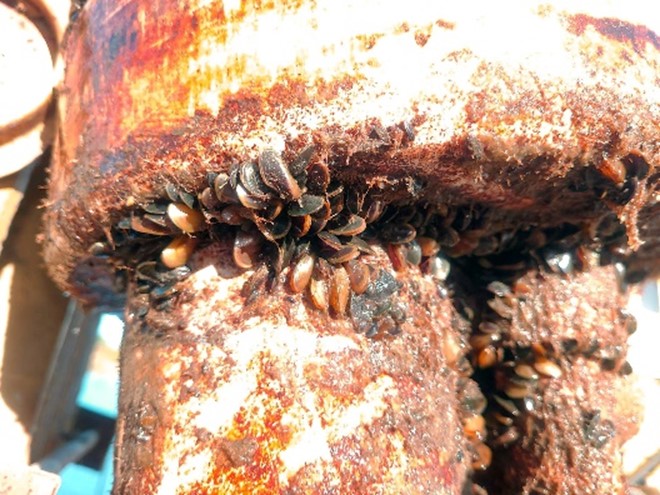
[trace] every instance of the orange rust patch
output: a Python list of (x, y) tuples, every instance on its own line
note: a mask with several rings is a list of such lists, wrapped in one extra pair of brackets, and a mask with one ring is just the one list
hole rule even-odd
[(425, 46), (428, 41), (430, 37), (430, 33), (421, 31), (422, 30), (418, 30), (415, 34), (415, 42), (421, 47)]
[(455, 23), (441, 19), (435, 20), (435, 24), (439, 27), (444, 29), (453, 30), (455, 27)]
[(643, 25), (629, 23), (616, 18), (597, 18), (583, 14), (578, 14), (568, 17), (569, 23), (569, 32), (578, 36), (582, 35), (587, 27), (591, 26), (602, 35), (613, 40), (623, 43), (629, 43), (639, 55), (644, 51), (647, 44), (653, 46), (656, 50), (660, 50), (660, 40), (655, 32), (649, 28)]
[(366, 51), (372, 49), (378, 41), (380, 39), (384, 36), (381, 32), (380, 34), (372, 34), (358, 35), (354, 38), (359, 42), (362, 49)]

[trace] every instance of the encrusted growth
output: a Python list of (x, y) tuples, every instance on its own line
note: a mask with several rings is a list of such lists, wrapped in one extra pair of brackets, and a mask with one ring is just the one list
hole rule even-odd
[[(560, 349), (545, 341), (518, 343), (511, 333), (511, 323), (522, 309), (520, 303), (533, 289), (524, 275), (536, 270), (561, 278), (598, 266), (614, 264), (621, 290), (625, 290), (625, 266), (617, 260), (617, 253), (626, 242), (626, 230), (613, 215), (604, 217), (594, 230), (567, 224), (548, 229), (524, 224), (515, 233), (489, 231), (489, 211), (478, 205), (457, 206), (389, 202), (384, 192), (354, 185), (346, 186), (333, 179), (327, 164), (308, 147), (288, 165), (273, 150), (265, 150), (255, 161), (232, 165), (226, 173), (208, 173), (208, 186), (199, 192), (184, 191), (168, 183), (162, 196), (134, 210), (114, 226), (107, 240), (93, 245), (92, 255), (109, 258), (121, 274), (132, 276), (146, 305), (142, 310), (168, 311), (178, 293), (178, 283), (192, 273), (187, 264), (195, 250), (220, 239), (231, 239), (231, 260), (238, 269), (253, 271), (241, 290), (248, 306), (264, 292), (279, 286), (293, 294), (303, 294), (309, 308), (352, 321), (354, 329), (369, 338), (394, 337), (400, 333), (410, 310), (395, 297), (402, 286), (395, 273), (417, 269), (436, 281), (441, 298), (456, 288), (445, 284), (453, 265), (456, 279), (473, 277), (486, 305), (464, 301), (461, 313), (475, 326), (471, 335), (463, 335), (468, 344), (448, 341), (442, 346), (452, 367), (463, 376), (458, 392), (461, 399), (461, 418), (473, 471), (487, 471), (494, 454), (524, 439), (548, 382), (562, 377), (562, 367), (575, 355), (598, 359), (603, 369), (628, 374), (631, 366), (621, 360), (625, 350), (620, 346), (593, 347), (566, 337)], [(631, 166), (634, 172), (631, 179), (622, 171), (606, 194), (627, 187), (635, 187), (640, 168)], [(390, 268), (371, 261), (376, 245), (381, 245), (390, 259)], [(622, 312), (621, 325), (634, 330), (634, 320)], [(601, 443), (609, 439), (594, 425), (594, 442)], [(596, 250), (584, 247), (586, 239)], [(595, 420), (586, 418), (587, 429)]]
[[(441, 248), (449, 249), (461, 242), (458, 230), (465, 225), (465, 217), (457, 222), (457, 212), (437, 207), (387, 204), (384, 198), (365, 189), (347, 188), (332, 179), (327, 164), (314, 156), (314, 147), (308, 147), (291, 163), (286, 165), (272, 149), (262, 152), (256, 161), (232, 165), (227, 173), (208, 173), (208, 186), (197, 193), (179, 190), (171, 184), (165, 186), (163, 196), (137, 209), (115, 224), (107, 241), (94, 244), (90, 254), (108, 258), (121, 270), (125, 269), (134, 274), (143, 290), (150, 291), (152, 301), (158, 304), (171, 287), (189, 273), (186, 264), (197, 247), (225, 236), (233, 237), (232, 259), (238, 268), (255, 270), (244, 289), (246, 300), (263, 288), (271, 289), (286, 279), (286, 285), (292, 293), (305, 293), (314, 308), (342, 317), (350, 308), (357, 329), (372, 337), (381, 331), (396, 335), (399, 323), (406, 317), (404, 310), (389, 303), (396, 286), (382, 282), (391, 274), (374, 268), (367, 262), (374, 242), (385, 243), (395, 272), (417, 267), (438, 281), (445, 281), (450, 269), (449, 261), (440, 254)], [(368, 313), (374, 323), (365, 329), (362, 316)]]
[[(450, 206), (442, 204), (390, 202), (385, 191), (360, 184), (345, 185), (333, 179), (327, 162), (310, 145), (287, 165), (275, 151), (268, 149), (260, 153), (256, 160), (233, 164), (226, 173), (208, 172), (208, 186), (200, 191), (184, 191), (171, 184), (165, 184), (162, 195), (136, 208), (113, 227), (106, 241), (95, 243), (91, 248), (91, 255), (109, 258), (118, 270), (134, 273), (144, 287), (157, 288), (159, 294), (185, 276), (185, 265), (197, 247), (226, 236), (233, 238), (233, 262), (241, 269), (254, 269), (254, 274), (247, 284), (244, 293), (247, 298), (257, 290), (285, 282), (292, 293), (305, 293), (313, 307), (340, 317), (353, 308), (351, 294), (358, 298), (382, 276), (368, 262), (374, 242), (384, 244), (395, 272), (417, 267), (439, 281), (446, 280), (450, 269), (449, 258), (475, 259), (485, 270), (512, 275), (525, 270), (535, 257), (543, 259), (550, 269), (561, 272), (570, 268), (567, 263), (586, 264), (576, 246), (587, 241), (603, 250), (602, 262), (612, 262), (626, 244), (626, 230), (612, 213), (591, 229), (567, 224), (550, 228), (522, 225), (514, 232), (493, 232), (489, 209), (479, 205)], [(591, 179), (595, 184), (612, 183), (601, 194), (610, 196), (620, 189), (633, 188), (648, 171), (643, 159), (633, 156), (625, 163), (601, 170), (602, 177)], [(480, 353), (477, 361), (484, 365), (499, 359), (486, 332), (474, 338)], [(380, 324), (396, 332), (397, 311)], [(576, 252), (575, 261), (562, 253), (568, 249)], [(358, 328), (371, 335), (375, 330), (356, 323)]]
[[(630, 364), (625, 360), (627, 336), (635, 331), (636, 321), (623, 307), (625, 283), (622, 264), (610, 265), (610, 255), (605, 251), (592, 251), (582, 246), (563, 250), (556, 244), (535, 250), (516, 261), (491, 258), (488, 263), (458, 263), (474, 282), (477, 301), (472, 333), (469, 339), (469, 359), (475, 371), (473, 375), (485, 396), (483, 436), (495, 459), (499, 459), (495, 471), (506, 465), (505, 458), (513, 452), (529, 452), (530, 459), (543, 456), (542, 449), (546, 441), (547, 411), (553, 411), (552, 418), (559, 425), (573, 421), (576, 413), (564, 416), (554, 403), (564, 382), (577, 373), (585, 373), (587, 369), (598, 370), (604, 375), (598, 379), (613, 381), (632, 372)], [(574, 406), (583, 415), (579, 426), (584, 432), (584, 441), (601, 455), (616, 435), (611, 410), (603, 420), (595, 402)]]
[[(233, 264), (240, 270), (253, 270), (241, 292), (249, 305), (262, 293), (281, 285), (292, 294), (304, 294), (309, 307), (337, 318), (349, 318), (357, 331), (370, 338), (399, 335), (409, 309), (395, 298), (402, 285), (393, 274), (415, 268), (438, 282), (441, 297), (447, 294), (446, 280), (453, 264), (462, 266), (456, 273), (472, 273), (486, 300), (484, 307), (464, 305), (462, 313), (475, 327), (468, 337), (469, 359), (464, 356), (462, 344), (449, 342), (442, 346), (453, 366), (464, 377), (458, 393), (462, 398), (462, 420), (473, 470), (486, 471), (494, 451), (506, 448), (520, 440), (541, 398), (544, 384), (562, 376), (562, 364), (573, 354), (599, 358), (603, 369), (629, 373), (629, 365), (621, 361), (622, 347), (590, 348), (567, 337), (560, 350), (542, 341), (517, 345), (510, 334), (510, 324), (527, 293), (533, 291), (523, 275), (536, 269), (559, 277), (570, 277), (573, 273), (613, 262), (623, 291), (625, 284), (625, 266), (616, 262), (617, 251), (626, 241), (625, 228), (612, 216), (606, 216), (592, 233), (571, 224), (543, 229), (527, 224), (515, 232), (488, 233), (488, 211), (477, 205), (450, 207), (443, 205), (389, 203), (384, 193), (357, 186), (346, 186), (332, 179), (328, 165), (308, 147), (288, 165), (275, 152), (266, 149), (255, 161), (232, 165), (227, 173), (208, 173), (208, 186), (197, 192), (183, 191), (167, 183), (163, 196), (137, 209), (116, 224), (107, 241), (94, 244), (92, 255), (110, 258), (120, 272), (131, 274), (149, 306), (158, 311), (168, 310), (178, 290), (176, 284), (192, 273), (187, 264), (195, 249), (221, 239), (231, 239)], [(391, 263), (391, 270), (369, 261), (376, 244), (383, 245)], [(631, 180), (622, 172), (613, 188), (636, 184), (639, 166)], [(622, 313), (625, 328), (634, 327), (634, 320)], [(470, 378), (474, 370), (486, 397)], [(587, 238), (597, 251), (583, 247)]]

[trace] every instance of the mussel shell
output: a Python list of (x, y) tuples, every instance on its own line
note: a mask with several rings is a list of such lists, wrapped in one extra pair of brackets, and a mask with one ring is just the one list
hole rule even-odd
[(136, 216), (132, 216), (130, 224), (131, 229), (135, 231), (140, 233), (158, 236), (167, 235), (171, 233), (171, 230), (165, 226), (153, 222), (149, 219), (144, 217)]
[(275, 244), (276, 248), (275, 254), (272, 257), (271, 261), (275, 274), (278, 275), (287, 267), (291, 264), (295, 251), (295, 243), (292, 239), (286, 238), (279, 244)]
[(155, 284), (160, 283), (160, 277), (157, 268), (157, 261), (145, 261), (137, 265), (135, 269), (135, 276), (138, 281), (144, 281), (151, 282)]
[(385, 209), (385, 203), (378, 200), (374, 200), (369, 203), (369, 205), (363, 215), (364, 215), (365, 221), (369, 224), (374, 222), (378, 220), (382, 215)]
[(617, 159), (610, 160), (606, 159), (599, 164), (597, 168), (600, 173), (618, 187), (622, 186), (626, 177), (626, 168), (622, 162)]
[(295, 237), (301, 238), (309, 233), (313, 223), (313, 218), (309, 215), (303, 215), (305, 216), (292, 217), (292, 232)]
[(213, 181), (212, 186), (216, 195), (218, 199), (222, 200), (221, 195), (222, 197), (224, 187), (229, 181), (229, 176), (225, 173), (218, 173), (213, 177)]
[(216, 178), (219, 174), (216, 172), (210, 171), (212, 172), (207, 172), (206, 177), (208, 186), (211, 188), (215, 187), (214, 186), (214, 182)]
[(329, 300), (330, 305), (336, 314), (341, 316), (345, 314), (348, 304), (350, 296), (350, 281), (349, 276), (345, 268), (341, 266), (336, 266), (332, 272), (332, 277), (330, 281)]
[(304, 186), (307, 179), (307, 168), (311, 158), (315, 151), (315, 145), (309, 145), (300, 152), (298, 156), (294, 159), (289, 168), (291, 173), (302, 186)]
[(406, 245), (407, 250), (406, 255), (406, 261), (412, 265), (416, 266), (420, 264), (422, 260), (422, 251), (420, 246), (417, 242), (413, 241)]
[(367, 289), (371, 280), (371, 275), (369, 266), (356, 259), (348, 261), (344, 266), (349, 276), (350, 284), (352, 291), (358, 295), (364, 293)]
[(513, 417), (517, 417), (520, 415), (520, 411), (513, 401), (496, 394), (491, 396), (495, 403), (499, 405), (502, 410), (507, 414)]
[(343, 191), (341, 191), (335, 195), (327, 194), (328, 204), (329, 210), (326, 215), (327, 218), (333, 218), (340, 214), (344, 210), (345, 206), (344, 197)]
[(500, 247), (500, 242), (496, 236), (488, 236), (480, 239), (476, 248), (474, 249), (473, 254), (476, 256), (485, 256), (497, 252)]
[(282, 200), (276, 199), (271, 199), (265, 211), (262, 215), (266, 218), (270, 220), (274, 219), (280, 215), (284, 209), (284, 204)]
[(286, 215), (280, 215), (280, 216), (271, 221), (264, 221), (257, 225), (262, 234), (270, 241), (276, 241), (285, 237), (290, 231), (292, 223), (290, 217)]
[(246, 298), (246, 304), (252, 303), (258, 296), (262, 294), (267, 285), (271, 280), (271, 273), (266, 263), (261, 263), (244, 284), (241, 290), (241, 295)]
[(369, 134), (368, 133), (369, 138), (375, 141), (381, 145), (386, 145), (390, 144), (391, 140), (390, 136), (386, 128), (379, 123), (374, 123), (371, 127)]
[(309, 286), (309, 296), (313, 306), (322, 311), (327, 311), (329, 307), (329, 293), (328, 282), (329, 272), (328, 268), (322, 268), (325, 263), (323, 259), (319, 259), (315, 266)]
[(207, 187), (199, 194), (198, 198), (201, 205), (208, 210), (214, 210), (216, 209), (221, 205), (211, 188)]
[[(232, 187), (230, 183), (227, 181), (220, 187), (215, 187), (214, 190), (219, 201), (223, 203), (228, 203), (235, 204), (240, 202), (236, 192), (236, 189)], [(221, 178), (221, 175), (217, 176)]]
[(189, 207), (183, 203), (169, 203), (167, 211), (167, 216), (171, 222), (184, 232), (191, 233), (201, 231), (205, 226), (205, 220), (203, 214), (198, 210)]
[(174, 238), (162, 251), (160, 257), (161, 261), (167, 268), (174, 269), (187, 263), (193, 252), (197, 243), (196, 239), (184, 235)]
[(293, 217), (299, 217), (313, 214), (321, 210), (326, 202), (325, 197), (315, 195), (305, 194), (296, 202), (289, 204), (288, 210), (288, 214)]
[(311, 164), (307, 169), (307, 189), (313, 194), (321, 194), (325, 193), (330, 183), (330, 173), (327, 164), (319, 162)]
[(633, 151), (626, 156), (622, 160), (625, 167), (627, 175), (638, 179), (642, 179), (646, 177), (650, 170), (650, 165), (642, 155), (637, 152)]
[(406, 258), (407, 252), (406, 247), (402, 244), (397, 244), (389, 243), (386, 250), (395, 271), (399, 272), (404, 270), (407, 266)]
[(236, 234), (234, 241), (233, 250), (232, 254), (234, 262), (238, 267), (245, 269), (253, 267), (258, 260), (259, 253), (264, 239), (255, 231), (249, 231), (247, 232), (239, 230)]
[(308, 253), (301, 255), (299, 259), (295, 261), (291, 268), (289, 275), (289, 288), (295, 293), (299, 293), (305, 290), (310, 283), (316, 260), (314, 256)]
[(500, 281), (493, 281), (488, 284), (487, 289), (492, 293), (499, 297), (503, 297), (509, 295), (511, 291), (508, 285)]
[(439, 244), (435, 239), (428, 237), (423, 236), (419, 236), (416, 240), (420, 246), (423, 256), (428, 257), (433, 256), (439, 252), (440, 248)]
[(229, 225), (233, 225), (237, 226), (243, 224), (248, 216), (245, 208), (239, 205), (232, 205), (225, 206), (221, 211), (214, 215), (214, 216), (219, 222), (224, 223)]
[(167, 271), (158, 272), (158, 275), (160, 283), (172, 283), (180, 281), (185, 279), (191, 275), (192, 271), (190, 267), (186, 265), (183, 265)]
[(424, 271), (430, 275), (437, 280), (442, 281), (446, 280), (449, 275), (451, 269), (451, 265), (449, 261), (445, 258), (441, 256), (433, 256), (426, 261), (423, 266)]
[(357, 236), (350, 239), (347, 244), (357, 247), (362, 253), (369, 254), (374, 254), (375, 252), (373, 248), (364, 240)]
[(268, 199), (262, 199), (256, 196), (254, 196), (248, 191), (244, 187), (240, 182), (235, 189), (236, 195), (241, 204), (247, 208), (251, 209), (260, 210), (267, 208), (269, 205)]
[(117, 229), (123, 230), (127, 230), (131, 228), (131, 217), (122, 217), (116, 224)]
[(150, 203), (143, 207), (143, 210), (147, 213), (155, 215), (164, 215), (167, 210), (168, 203), (160, 201)]
[(345, 205), (348, 210), (349, 211), (354, 214), (359, 214), (363, 209), (366, 196), (364, 192), (354, 189), (349, 189), (345, 191)]
[(337, 251), (343, 247), (344, 247), (339, 238), (335, 235), (327, 231), (322, 231), (317, 234), (317, 237), (321, 243), (322, 247), (329, 249), (332, 251)]
[(405, 223), (388, 223), (380, 230), (379, 234), (382, 239), (392, 244), (404, 244), (410, 242), (416, 238), (416, 230), (412, 225)]
[(366, 224), (365, 219), (357, 215), (352, 215), (343, 221), (340, 226), (328, 229), (331, 234), (342, 236), (353, 236), (358, 235), (363, 232), (366, 228)]
[(265, 150), (259, 156), (258, 164), (261, 177), (264, 183), (284, 199), (291, 200), (296, 200), (300, 198), (302, 194), (302, 190), (285, 163), (281, 160), (280, 156), (273, 150)]
[(320, 218), (312, 217), (312, 225), (309, 232), (309, 235), (316, 234), (322, 231), (325, 227), (327, 223), (327, 220), (325, 219)]
[(162, 227), (168, 228), (168, 219), (165, 215), (157, 214), (146, 213), (142, 218), (147, 221)]
[(452, 247), (458, 244), (460, 240), (460, 236), (456, 230), (450, 227), (445, 227), (439, 234), (436, 240), (443, 246)]
[(179, 201), (179, 193), (178, 189), (175, 185), (171, 183), (167, 183), (165, 186), (165, 191), (166, 195), (172, 202), (176, 202)]
[(266, 200), (271, 196), (268, 188), (262, 179), (259, 170), (259, 166), (253, 162), (248, 162), (243, 164), (240, 168), (239, 174), (240, 182), (248, 193), (249, 192), (252, 197), (262, 200)]
[(558, 252), (550, 249), (546, 249), (543, 254), (545, 262), (550, 270), (555, 273), (570, 274), (573, 270), (573, 256), (568, 252)]
[(360, 256), (360, 251), (354, 246), (344, 246), (333, 254), (327, 257), (327, 261), (333, 264), (341, 264), (347, 262)]
[(229, 183), (232, 188), (235, 189), (239, 181), (240, 164), (238, 163), (232, 163), (229, 168), (228, 177), (229, 175)]
[(190, 208), (194, 208), (195, 202), (195, 196), (185, 191), (180, 190), (179, 193), (179, 197), (182, 203), (183, 203)]

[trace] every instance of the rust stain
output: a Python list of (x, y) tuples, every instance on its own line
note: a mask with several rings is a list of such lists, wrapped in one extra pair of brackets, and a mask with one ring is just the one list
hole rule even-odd
[(453, 30), (455, 27), (455, 23), (441, 19), (439, 19), (435, 21), (435, 23), (438, 27), (449, 30)]
[(359, 46), (365, 51), (372, 49), (376, 44), (384, 35), (383, 33), (359, 34), (355, 36)]
[(614, 18), (598, 18), (583, 14), (577, 14), (568, 17), (569, 23), (569, 32), (578, 36), (582, 35), (587, 27), (591, 26), (602, 35), (606, 37), (622, 43), (630, 43), (635, 51), (640, 54), (644, 51), (647, 44), (653, 46), (656, 50), (660, 50), (660, 40), (655, 32), (646, 26), (638, 24), (634, 24)]
[(425, 32), (421, 30), (419, 30), (415, 32), (415, 41), (417, 45), (421, 47), (425, 46), (428, 41), (430, 37), (430, 33), (429, 32)]
[(410, 27), (408, 23), (406, 22), (404, 22), (398, 26), (394, 31), (396, 33), (406, 33), (410, 31)]

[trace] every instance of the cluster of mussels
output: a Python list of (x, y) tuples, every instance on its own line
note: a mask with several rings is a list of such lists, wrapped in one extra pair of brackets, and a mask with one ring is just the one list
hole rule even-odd
[(477, 472), (486, 470), (491, 463), (492, 457), (492, 452), (490, 448), (486, 443), (487, 435), (486, 422), (483, 414), (487, 406), (487, 401), (476, 382), (466, 376), (462, 376), (459, 380), (458, 385), (458, 391), (459, 401), (461, 405), (461, 419), (465, 436), (468, 442), (467, 446), (470, 456), (472, 469)]
[[(560, 378), (563, 374), (562, 363), (568, 363), (578, 355), (597, 360), (604, 371), (613, 371), (622, 375), (630, 374), (633, 370), (624, 357), (625, 353), (622, 346), (613, 344), (602, 346), (596, 341), (579, 343), (575, 338), (566, 338), (561, 343), (561, 350), (546, 343), (536, 343), (526, 346), (515, 344), (510, 333), (511, 320), (519, 307), (519, 300), (533, 290), (524, 280), (513, 276), (512, 265), (503, 265), (501, 270), (489, 264), (489, 269), (481, 273), (481, 278), (494, 279), (487, 284), (486, 291), (490, 296), (475, 323), (475, 327), (469, 340), (471, 363), (477, 371), (474, 377), (486, 395), (483, 408), (478, 413), (483, 415), (466, 424), (465, 430), (469, 439), (473, 429), (480, 439), (487, 439), (488, 447), (497, 450), (509, 447), (520, 439), (523, 434), (529, 436), (533, 422), (532, 418), (542, 399), (543, 390), (549, 381)], [(578, 247), (568, 251), (560, 251), (552, 246), (537, 252), (525, 262), (525, 267), (561, 275), (568, 275), (577, 270), (582, 270), (594, 264), (603, 262), (598, 254)], [(585, 438), (596, 448), (602, 447), (614, 435), (610, 424), (598, 421), (598, 410), (584, 421)], [(636, 319), (625, 310), (620, 310), (619, 322), (630, 336), (636, 329)]]
[(585, 169), (585, 180), (576, 185), (577, 189), (593, 190), (597, 197), (609, 200), (620, 205), (624, 205), (630, 201), (636, 193), (641, 181), (649, 175), (650, 167), (642, 155), (636, 152), (631, 152), (620, 160), (612, 159), (603, 160), (598, 167)]
[[(140, 290), (149, 294), (151, 302), (160, 308), (166, 307), (168, 298), (174, 294), (174, 285), (190, 273), (186, 265), (195, 249), (201, 244), (230, 235), (233, 239), (232, 255), (234, 264), (241, 269), (254, 269), (254, 273), (245, 285), (244, 292), (248, 299), (262, 287), (271, 287), (280, 282), (280, 275), (286, 272), (286, 284), (293, 293), (306, 293), (313, 307), (343, 317), (349, 308), (364, 317), (355, 318), (356, 327), (372, 337), (383, 332), (395, 333), (406, 316), (402, 308), (378, 302), (394, 285), (385, 282), (387, 275), (364, 261), (363, 255), (374, 254), (370, 242), (376, 239), (385, 245), (394, 269), (399, 272), (413, 265), (440, 281), (448, 277), (450, 262), (440, 254), (441, 249), (449, 249), (459, 244), (469, 216), (442, 208), (387, 205), (385, 201), (356, 187), (349, 189), (331, 179), (327, 163), (311, 160), (315, 148), (307, 147), (288, 165), (272, 150), (264, 150), (255, 161), (232, 165), (226, 173), (208, 173), (208, 186), (198, 194), (182, 191), (170, 184), (166, 186), (164, 196), (140, 208), (118, 222), (111, 232), (111, 240), (93, 245), (92, 254), (110, 256), (121, 266), (129, 260)], [(364, 321), (374, 317), (379, 321), (366, 327)]]
[[(199, 244), (229, 235), (233, 236), (233, 260), (238, 268), (257, 270), (246, 288), (277, 284), (281, 273), (288, 267), (288, 287), (295, 293), (307, 292), (313, 307), (343, 316), (349, 304), (351, 294), (361, 295), (379, 277), (361, 257), (372, 253), (370, 240), (377, 240), (384, 245), (396, 272), (415, 265), (440, 280), (447, 278), (450, 264), (441, 252), (451, 257), (474, 257), (483, 268), (516, 273), (525, 269), (530, 260), (529, 254), (540, 253), (555, 270), (565, 271), (566, 255), (546, 251), (548, 245), (570, 247), (584, 243), (585, 236), (614, 252), (625, 243), (625, 229), (614, 215), (605, 216), (594, 232), (585, 233), (584, 228), (568, 225), (545, 229), (524, 225), (514, 233), (484, 234), (484, 223), (488, 223), (487, 210), (475, 205), (458, 206), (390, 203), (383, 193), (358, 184), (346, 188), (332, 179), (327, 163), (314, 155), (314, 146), (308, 146), (288, 165), (270, 148), (260, 153), (257, 160), (233, 164), (226, 173), (208, 173), (208, 186), (198, 193), (185, 192), (170, 184), (165, 186), (163, 195), (116, 223), (107, 242), (99, 242), (92, 247), (92, 254), (113, 257), (121, 267), (130, 263), (145, 291), (155, 286), (172, 285), (186, 275), (185, 265)], [(599, 171), (598, 179), (590, 178), (594, 189), (603, 188), (602, 196), (614, 197), (616, 192), (633, 190), (648, 173), (648, 166), (641, 156), (630, 155), (628, 159)], [(492, 350), (488, 347), (482, 359), (492, 359)], [(154, 294), (154, 299), (166, 301), (166, 296)]]
[[(494, 448), (506, 447), (519, 439), (525, 412), (533, 412), (541, 384), (562, 374), (559, 357), (541, 345), (525, 349), (509, 349), (501, 344), (516, 304), (509, 284), (531, 267), (543, 266), (548, 271), (565, 274), (593, 263), (583, 247), (585, 230), (571, 224), (548, 229), (522, 226), (517, 232), (484, 235), (483, 222), (487, 223), (486, 212), (477, 206), (407, 205), (389, 203), (383, 193), (358, 185), (346, 187), (332, 179), (327, 163), (318, 158), (310, 145), (287, 165), (273, 149), (261, 152), (256, 160), (232, 165), (227, 172), (208, 174), (207, 187), (195, 194), (166, 184), (163, 196), (137, 209), (114, 225), (108, 240), (92, 246), (92, 255), (110, 257), (117, 267), (133, 273), (137, 286), (155, 310), (168, 310), (177, 291), (177, 283), (191, 274), (188, 262), (195, 248), (219, 239), (232, 238), (232, 261), (238, 268), (254, 270), (242, 289), (248, 304), (261, 292), (283, 282), (292, 293), (304, 293), (312, 307), (337, 317), (350, 316), (357, 331), (369, 337), (398, 334), (408, 311), (395, 297), (401, 285), (389, 270), (375, 268), (368, 260), (374, 241), (384, 246), (395, 272), (416, 267), (439, 282), (446, 281), (451, 267), (447, 255), (465, 266), (478, 266), (481, 279), (486, 281), (490, 297), (469, 340), (471, 363), (458, 343), (451, 345), (461, 379), (459, 387), (464, 427), (474, 471), (483, 471), (489, 466)], [(629, 199), (646, 172), (643, 161), (634, 156), (623, 164), (605, 168), (593, 182), (604, 189), (602, 195)], [(625, 243), (625, 229), (613, 214), (606, 216), (588, 236), (603, 248), (601, 263), (611, 263), (604, 257)], [(473, 369), (491, 370), (486, 399), (476, 383), (469, 378)], [(603, 367), (607, 368), (618, 356), (603, 356)], [(477, 321), (469, 305), (464, 308), (469, 320)], [(615, 171), (617, 183), (602, 185)], [(624, 285), (625, 271), (620, 263), (621, 281)], [(630, 368), (624, 364), (619, 371), (624, 373)]]

